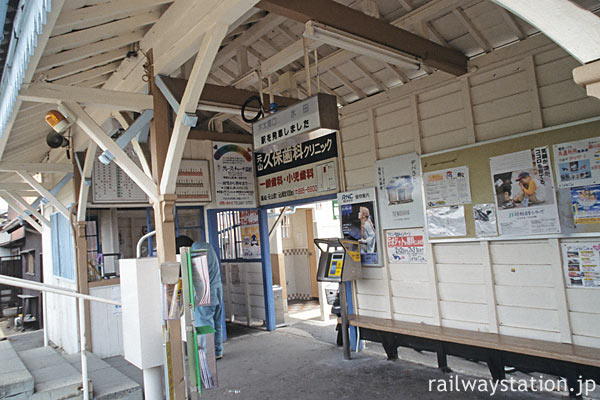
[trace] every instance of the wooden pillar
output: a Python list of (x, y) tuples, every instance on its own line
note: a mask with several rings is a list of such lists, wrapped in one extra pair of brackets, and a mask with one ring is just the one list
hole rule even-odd
[[(154, 106), (154, 116), (150, 130), (151, 167), (154, 180), (160, 188), (160, 181), (169, 145), (169, 134), (171, 129), (169, 117), (170, 113), (169, 106), (165, 98), (155, 84), (154, 78), (152, 49), (148, 54), (150, 80), (150, 92), (153, 96)], [(174, 210), (176, 194), (159, 194), (159, 201), (153, 204), (155, 220), (157, 254), (159, 263), (176, 262)], [(185, 399), (184, 363), (182, 347), (180, 320), (167, 320), (166, 344), (169, 393), (171, 399), (181, 400)]]
[[(75, 235), (74, 241), (75, 241), (76, 260), (78, 291), (84, 294), (89, 294), (89, 289), (87, 267), (87, 252), (88, 250), (86, 234), (86, 226), (85, 217), (82, 221), (76, 222), (74, 227)], [(85, 349), (92, 352), (92, 335), (90, 311), (90, 301), (84, 301), (86, 335), (85, 336)], [(79, 195), (81, 188), (82, 178), (74, 156), (72, 156), (73, 164), (73, 182), (75, 190), (75, 198), (79, 200)], [(87, 198), (82, 200), (87, 201)]]

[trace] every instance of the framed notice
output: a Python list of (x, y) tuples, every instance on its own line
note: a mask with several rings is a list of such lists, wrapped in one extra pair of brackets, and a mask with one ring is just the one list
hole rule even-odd
[(211, 201), (209, 162), (206, 160), (196, 160), (184, 159), (180, 162), (176, 183), (177, 202), (207, 202)]
[(218, 208), (252, 208), (256, 207), (256, 196), (254, 172), (254, 162), (251, 146), (242, 144), (218, 142), (213, 142), (213, 152), (215, 188), (215, 201)]
[(381, 218), (381, 225), (383, 230), (398, 228), (422, 227), (424, 223), (422, 196), (421, 165), (419, 155), (414, 153), (399, 156), (377, 161), (375, 165), (377, 196)]
[(362, 265), (371, 266), (380, 266), (384, 264), (381, 255), (381, 247), (379, 241), (379, 236), (375, 188), (369, 188), (348, 192), (338, 193), (338, 200), (340, 207), (341, 222), (344, 239), (357, 240), (361, 246), (360, 254)]

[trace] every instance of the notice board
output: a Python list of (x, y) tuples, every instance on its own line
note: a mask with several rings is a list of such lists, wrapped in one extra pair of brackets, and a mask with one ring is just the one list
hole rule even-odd
[[(495, 203), (496, 194), (490, 166), (490, 158), (518, 152), (548, 146), (551, 164), (554, 173), (555, 163), (553, 145), (584, 139), (600, 137), (600, 121), (595, 121), (577, 125), (548, 130), (540, 132), (509, 138), (488, 143), (422, 157), (421, 161), (423, 173), (464, 166), (468, 166), (472, 200), (470, 204), (465, 204), (466, 235), (461, 238), (477, 238), (473, 209), (473, 205)], [(561, 234), (590, 233), (600, 232), (600, 223), (575, 224), (573, 213), (571, 192), (570, 188), (559, 188), (556, 175), (554, 180), (561, 230)], [(544, 237), (544, 234), (532, 236), (533, 237)]]

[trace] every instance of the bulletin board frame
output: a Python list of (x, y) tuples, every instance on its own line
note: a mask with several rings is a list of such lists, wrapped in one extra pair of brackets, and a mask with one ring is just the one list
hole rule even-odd
[(421, 156), (422, 173), (463, 166), (468, 166), (470, 174), (471, 196), (472, 204), (464, 204), (467, 229), (467, 235), (462, 237), (435, 238), (429, 241), (433, 243), (443, 243), (490, 240), (541, 239), (571, 237), (588, 237), (597, 236), (600, 232), (600, 224), (587, 224), (575, 225), (573, 218), (570, 189), (558, 189), (556, 177), (554, 178), (561, 229), (561, 233), (518, 236), (500, 236), (476, 237), (473, 206), (477, 204), (495, 202), (495, 193), (490, 170), (490, 157), (494, 157), (540, 147), (548, 146), (550, 151), (551, 167), (554, 173), (554, 157), (553, 146), (557, 144), (579, 140), (600, 137), (600, 117), (596, 117), (574, 123), (561, 125), (465, 146), (459, 148), (446, 150)]

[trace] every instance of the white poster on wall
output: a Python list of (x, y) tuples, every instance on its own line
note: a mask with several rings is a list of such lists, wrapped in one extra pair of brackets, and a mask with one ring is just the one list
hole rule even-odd
[(251, 144), (242, 144), (219, 142), (213, 142), (213, 153), (215, 184), (215, 201), (218, 208), (252, 208), (256, 207), (256, 198), (254, 174), (254, 163)]
[(427, 209), (427, 226), (429, 237), (441, 237), (466, 236), (466, 223), (464, 211), (464, 206), (459, 206), (439, 207)]
[(471, 195), (469, 177), (469, 169), (465, 166), (424, 173), (424, 182), (426, 201), (428, 207), (448, 206), (466, 204), (471, 204)]
[(386, 232), (386, 246), (389, 263), (395, 263), (399, 264), (408, 263), (427, 263), (424, 242), (424, 232), (422, 228), (418, 228), (416, 229), (388, 230)]
[(383, 230), (399, 228), (422, 227), (424, 222), (422, 199), (421, 166), (418, 154), (411, 153), (399, 156), (377, 161), (375, 167), (378, 203), (381, 216), (381, 225)]
[(567, 188), (579, 186), (586, 186), (600, 183), (600, 137), (586, 139), (553, 145), (555, 169), (559, 188)]
[(372, 266), (379, 266), (383, 265), (379, 240), (376, 198), (375, 188), (367, 188), (348, 192), (338, 193), (338, 200), (340, 208), (342, 231), (344, 238), (359, 241), (361, 245), (361, 261), (363, 265)]
[(490, 167), (496, 195), (497, 216), (500, 235), (522, 235), (556, 233), (560, 233), (560, 226), (556, 195), (550, 163), (549, 147), (540, 147), (533, 149), (512, 153), (490, 158)]
[(484, 204), (474, 204), (473, 209), (475, 228), (477, 237), (482, 237), (497, 236), (498, 234), (497, 229), (495, 204), (491, 203), (486, 203)]
[(579, 288), (600, 288), (600, 243), (562, 243), (563, 261), (564, 266), (565, 280), (568, 287)]

